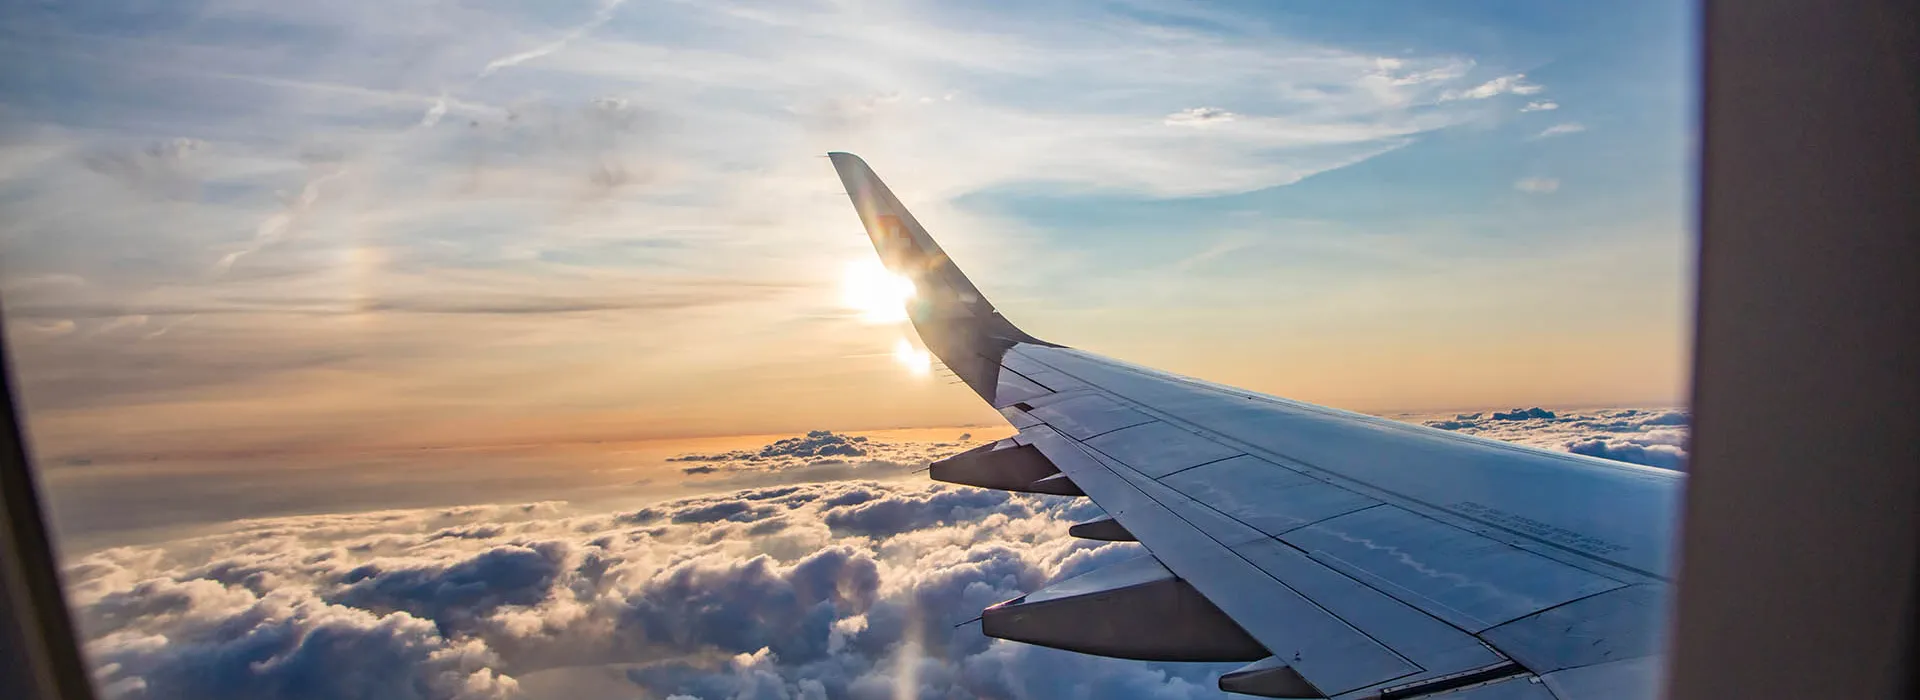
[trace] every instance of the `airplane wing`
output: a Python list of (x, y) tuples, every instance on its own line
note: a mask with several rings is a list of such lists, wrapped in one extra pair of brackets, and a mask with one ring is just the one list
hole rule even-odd
[(1683, 475), (1676, 472), (1524, 447), (1293, 401), (1140, 367), (1036, 339), (997, 312), (861, 158), (833, 152), (831, 158), (882, 261), (916, 285), (908, 314), (927, 348), (1020, 431), (1017, 435), (934, 463), (933, 479), (982, 487), (1092, 498), (1109, 517), (1073, 526), (1075, 537), (1139, 542), (1150, 554), (1052, 585), (982, 612), (983, 629), (991, 637), (1143, 661), (1250, 661), (1219, 680), (1225, 691), (1277, 698), (1445, 698), (1449, 700), (1566, 700), (1652, 698), (1658, 690)]

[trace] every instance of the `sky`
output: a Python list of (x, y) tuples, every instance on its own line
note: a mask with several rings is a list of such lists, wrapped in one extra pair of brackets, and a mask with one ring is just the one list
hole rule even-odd
[(874, 322), (844, 298), (849, 269), (874, 258), (824, 153), (848, 150), (866, 158), (1002, 311), (1039, 338), (1277, 395), (1370, 412), (1529, 405), (1674, 405), (1684, 396), (1690, 320), (1695, 122), (1691, 7), (1666, 3), (1030, 3), (345, 0), (341, 2), (190, 1), (8, 3), (0, 19), (0, 290), (35, 449), (44, 465), (277, 456), (997, 423), (967, 391), (895, 361), (906, 326)]

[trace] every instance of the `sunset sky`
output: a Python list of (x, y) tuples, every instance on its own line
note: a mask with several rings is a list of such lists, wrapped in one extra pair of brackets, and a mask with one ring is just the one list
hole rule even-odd
[(1033, 335), (1106, 355), (1288, 397), (1366, 411), (1549, 405), (1675, 404), (1684, 398), (1691, 294), (1694, 122), (1690, 9), (1661, 3), (1222, 3), (646, 2), (204, 1), (99, 9), (92, 3), (10, 4), (0, 19), (0, 291), (37, 450), (47, 463), (410, 448), (997, 424), (998, 418), (964, 389), (894, 359), (909, 327), (870, 321), (846, 297), (848, 270), (874, 258), (824, 152), (854, 151), (871, 164), (1003, 312)]
[(1035, 337), (1174, 372), (1476, 436), (1668, 469), (1685, 469), (1697, 134), (1695, 9), (1684, 2), (938, 0), (73, 0), (0, 3), (0, 288), (9, 354), (82, 648), (102, 699), (388, 697), (399, 687), (424, 698), (1223, 698), (1214, 678), (1232, 665), (1137, 663), (991, 639), (968, 620), (986, 606), (1142, 554), (1139, 544), (1071, 538), (1068, 526), (1100, 515), (1090, 501), (932, 483), (926, 464), (1012, 432), (978, 397), (929, 366), (826, 153), (861, 155), (1005, 315)]

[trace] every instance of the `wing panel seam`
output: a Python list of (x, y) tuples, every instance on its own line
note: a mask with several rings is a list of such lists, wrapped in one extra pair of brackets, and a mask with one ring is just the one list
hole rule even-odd
[[(1164, 483), (1163, 480), (1167, 478), (1193, 469), (1244, 456), (1248, 456), (1243, 453), (1241, 454), (1236, 454), (1218, 458), (1197, 464), (1174, 471), (1153, 479), (1154, 480)], [(1234, 518), (1230, 515), (1223, 513), (1221, 514), (1233, 519), (1238, 522), (1238, 518)], [(1214, 509), (1218, 513), (1218, 509)], [(1200, 436), (1204, 438), (1206, 436)]]
[[(1201, 536), (1216, 543), (1224, 550), (1276, 584), (1291, 592), (1314, 607), (1422, 672), (1431, 670), (1409, 658), (1387, 643), (1355, 625), (1344, 617), (1327, 608), (1317, 600), (1281, 580), (1235, 550), (1146, 490), (1133, 483), (1117, 470), (1123, 469), (1135, 473), (1145, 480), (1153, 481), (1150, 477), (1122, 464), (1107, 464), (1111, 457), (1062, 434), (1062, 436), (1084, 452), (1090, 452), (1095, 461), (1133, 489)], [(1384, 683), (1413, 674), (1405, 674), (1396, 678), (1375, 682)]]

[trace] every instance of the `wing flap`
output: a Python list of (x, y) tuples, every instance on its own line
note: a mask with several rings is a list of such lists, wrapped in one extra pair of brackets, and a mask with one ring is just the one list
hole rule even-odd
[(1261, 539), (1235, 547), (1235, 552), (1284, 584), (1305, 595), (1409, 659), (1427, 669), (1469, 669), (1496, 663), (1504, 659), (1467, 634), (1355, 580), (1328, 568), (1295, 549), (1272, 539)]
[(1480, 636), (1539, 674), (1656, 654), (1662, 652), (1661, 633), (1669, 600), (1666, 586), (1637, 585), (1613, 590), (1543, 611), (1485, 631)]
[(1186, 522), (1067, 437), (1042, 426), (1022, 433), (1085, 491), (1125, 525), (1153, 555), (1191, 584), (1263, 645), (1329, 696), (1415, 674), (1421, 669), (1277, 581)]

